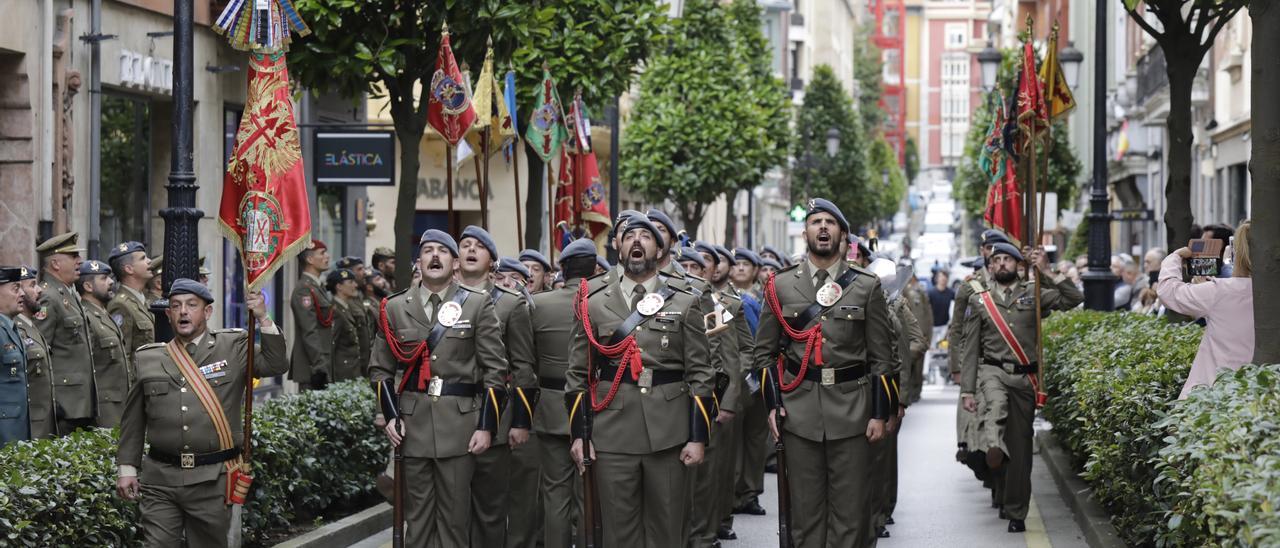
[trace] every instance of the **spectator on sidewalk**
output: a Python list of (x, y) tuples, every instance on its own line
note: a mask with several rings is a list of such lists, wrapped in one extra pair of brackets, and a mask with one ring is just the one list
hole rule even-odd
[[(1232, 239), (1236, 232), (1229, 226), (1222, 224), (1212, 224), (1204, 227), (1203, 232), (1200, 237), (1202, 239), (1216, 239), (1222, 241), (1222, 247), (1219, 253), (1219, 259), (1222, 259), (1228, 246), (1232, 245)], [(1233, 277), (1233, 270), (1232, 265), (1224, 263), (1217, 278), (1229, 278)]]
[(928, 296), (932, 309), (932, 326), (936, 329), (940, 327), (945, 328), (950, 321), (950, 314), (952, 303), (955, 297), (955, 292), (950, 286), (948, 273), (944, 270), (937, 270), (933, 272), (932, 285), (928, 291)]
[(1147, 275), (1147, 287), (1154, 289), (1158, 282), (1158, 277), (1161, 263), (1167, 255), (1166, 251), (1162, 248), (1157, 247), (1148, 250), (1144, 256), (1144, 269)]
[(1135, 294), (1133, 280), (1136, 276), (1136, 265), (1132, 264), (1131, 258), (1126, 261), (1126, 256), (1112, 256), (1111, 267), (1113, 273), (1117, 278), (1113, 293), (1114, 310), (1127, 310), (1131, 308)]
[(1160, 301), (1169, 309), (1188, 316), (1206, 319), (1206, 328), (1189, 375), (1179, 397), (1184, 400), (1193, 388), (1203, 385), (1212, 385), (1218, 373), (1225, 369), (1235, 370), (1252, 360), (1255, 346), (1253, 315), (1251, 267), (1248, 237), (1251, 223), (1246, 219), (1236, 231), (1234, 270), (1232, 278), (1215, 278), (1202, 283), (1193, 284), (1182, 281), (1182, 262), (1191, 256), (1191, 251), (1184, 247), (1173, 252), (1162, 262), (1157, 291)]

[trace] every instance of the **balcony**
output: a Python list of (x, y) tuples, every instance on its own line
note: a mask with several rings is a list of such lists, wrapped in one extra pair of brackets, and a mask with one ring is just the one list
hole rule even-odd
[(1138, 60), (1137, 67), (1137, 82), (1136, 97), (1144, 101), (1165, 88), (1168, 84), (1165, 54), (1161, 47), (1152, 47), (1143, 57)]

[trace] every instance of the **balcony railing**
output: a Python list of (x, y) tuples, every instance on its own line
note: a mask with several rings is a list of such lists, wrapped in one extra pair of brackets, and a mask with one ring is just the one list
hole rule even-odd
[(1150, 49), (1137, 63), (1137, 97), (1145, 100), (1161, 90), (1168, 85), (1165, 55), (1162, 48), (1157, 46)]

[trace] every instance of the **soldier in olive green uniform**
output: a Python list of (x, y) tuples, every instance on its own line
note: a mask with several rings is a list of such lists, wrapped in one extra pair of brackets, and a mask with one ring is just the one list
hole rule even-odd
[[(534, 355), (528, 305), (522, 293), (494, 284), (490, 277), (498, 260), (496, 244), (489, 233), (480, 227), (472, 225), (464, 228), (459, 241), (459, 283), (483, 293), (492, 301), (504, 343), (510, 378), (508, 391), (511, 395), (508, 412), (504, 413), (489, 450), (475, 457), (475, 468), (471, 486), (472, 498), (470, 546), (536, 546), (538, 482), (536, 454), (526, 444), (531, 443), (533, 407), (537, 402), (538, 386), (533, 371)], [(531, 461), (532, 469), (528, 469), (525, 461)]]
[(575, 537), (575, 523), (581, 527), (581, 481), (570, 454), (569, 419), (564, 403), (565, 379), (569, 364), (570, 335), (575, 319), (574, 303), (580, 280), (592, 276), (595, 268), (596, 247), (589, 239), (579, 239), (564, 247), (560, 256), (561, 270), (567, 279), (565, 287), (533, 294), (530, 315), (536, 359), (534, 366), (541, 392), (534, 415), (533, 427), (536, 432), (540, 467), (540, 488), (543, 504), (543, 547), (571, 546)]
[[(141, 497), (141, 517), (146, 546), (165, 547), (180, 546), (185, 535), (186, 547), (226, 547), (231, 514), (228, 501), (229, 463), (235, 464), (241, 456), (243, 399), (246, 389), (245, 369), (249, 350), (255, 351), (255, 377), (281, 375), (287, 368), (284, 337), (271, 319), (258, 292), (246, 295), (246, 304), (258, 317), (261, 348), (256, 350), (243, 329), (207, 329), (214, 299), (206, 286), (182, 277), (172, 283), (167, 314), (174, 328), (176, 344), (182, 344), (196, 374), (188, 376), (177, 360), (184, 359), (180, 349), (176, 356), (170, 345), (158, 343), (143, 346), (136, 352), (138, 381), (130, 390), (120, 428), (117, 492), (130, 501)], [(229, 447), (225, 446), (214, 425), (222, 420), (229, 429)], [(144, 457), (144, 443), (150, 443)]]
[[(585, 450), (595, 453), (604, 547), (678, 547), (687, 543), (686, 516), (689, 504), (688, 468), (701, 464), (716, 411), (712, 395), (714, 374), (710, 364), (706, 327), (698, 298), (687, 291), (675, 289), (658, 277), (658, 252), (665, 247), (657, 228), (644, 216), (634, 215), (623, 219), (617, 231), (624, 263), (623, 274), (613, 271), (592, 279), (581, 297), (588, 312), (573, 321), (565, 400), (569, 411), (574, 459), (580, 463)], [(594, 413), (591, 444), (584, 450), (583, 438), (588, 413)]]
[(151, 259), (151, 263), (148, 268), (153, 276), (146, 284), (144, 294), (148, 305), (162, 298), (162, 288), (163, 254), (160, 254)]
[(138, 242), (124, 242), (113, 248), (108, 261), (120, 286), (107, 306), (107, 310), (113, 320), (120, 328), (128, 361), (132, 364), (135, 352), (138, 347), (155, 341), (154, 317), (149, 308), (149, 303), (145, 294), (147, 283), (155, 276), (150, 269), (151, 262), (142, 244)]
[[(981, 257), (975, 264), (976, 271), (956, 287), (951, 318), (947, 332), (949, 367), (953, 381), (959, 384), (963, 376), (964, 324), (974, 287), (981, 287), (990, 284), (985, 261), (989, 259), (994, 245), (998, 243), (1011, 243), (1003, 233), (995, 229), (989, 229), (983, 232), (980, 249)], [(984, 460), (985, 449), (979, 447), (981, 426), (977, 415), (964, 411), (962, 399), (957, 399), (957, 460), (969, 467), (984, 484), (992, 489), (992, 508), (999, 508), (1003, 500), (1002, 483), (991, 481)], [(982, 394), (974, 394), (980, 406)], [(970, 282), (977, 280), (977, 286)]]
[(20, 282), (28, 273), (24, 267), (0, 267), (0, 449), (11, 442), (31, 440), (28, 401), (27, 365), (24, 343), (14, 325), (12, 318), (18, 315), (21, 307), (21, 297)]
[(36, 323), (50, 346), (49, 362), (53, 368), (52, 373), (55, 387), (56, 417), (60, 434), (67, 435), (76, 429), (93, 426), (97, 413), (96, 383), (92, 353), (93, 344), (86, 316), (79, 296), (73, 286), (79, 278), (80, 252), (76, 233), (66, 233), (49, 239), (36, 247), (43, 260), (41, 282), (44, 290), (41, 300), (42, 311), (35, 315)]
[(25, 266), (24, 279), (20, 282), (22, 311), (14, 319), (15, 326), (24, 344), (27, 358), (27, 373), (29, 412), (32, 439), (50, 438), (58, 435), (55, 413), (55, 403), (52, 370), (49, 360), (49, 347), (43, 335), (36, 325), (34, 319), (41, 309), (39, 304), (43, 289), (36, 279), (36, 270)]
[[(982, 423), (979, 450), (985, 450), (987, 465), (1002, 476), (1004, 486), (1002, 516), (1010, 520), (1008, 532), (1023, 532), (1031, 495), (1032, 429), (1036, 403), (1036, 337), (1035, 280), (1019, 280), (1017, 273), (1018, 264), (1024, 260), (1021, 254), (1012, 244), (995, 243), (989, 261), (990, 283), (973, 287), (974, 294), (970, 297), (964, 325), (964, 376), (962, 380), (961, 395), (965, 411), (980, 412)], [(1045, 316), (1052, 310), (1068, 310), (1083, 302), (1083, 294), (1062, 274), (1052, 272), (1053, 280), (1047, 279), (1050, 266), (1041, 248), (1031, 252), (1030, 262), (1040, 277), (1040, 311)], [(974, 396), (977, 391), (982, 393), (982, 405), (980, 411)], [(1014, 337), (1006, 340), (1002, 335), (1005, 325)]]
[(135, 378), (134, 366), (128, 361), (122, 334), (118, 325), (109, 315), (105, 306), (111, 299), (114, 280), (108, 264), (95, 260), (85, 260), (80, 267), (80, 279), (76, 283), (76, 289), (80, 294), (93, 341), (92, 356), (97, 384), (98, 413), (96, 425), (100, 427), (111, 428), (118, 426), (123, 412), (125, 399)]
[(326, 278), (326, 288), (333, 296), (334, 322), (332, 328), (333, 339), (331, 352), (333, 367), (333, 382), (367, 377), (371, 342), (368, 336), (367, 318), (359, 300), (359, 291), (354, 273), (344, 268), (340, 268), (329, 273)]
[[(375, 335), (379, 313), (379, 305), (380, 299), (371, 298), (366, 291), (368, 281), (376, 271), (371, 272), (360, 257), (347, 256), (337, 261), (337, 268), (350, 270), (356, 281), (358, 296), (354, 299), (360, 312), (366, 316), (363, 326), (367, 340), (371, 343)], [(367, 375), (368, 352), (365, 356), (365, 375)]]
[(871, 498), (875, 480), (870, 473), (871, 445), (884, 438), (887, 419), (893, 414), (891, 380), (894, 341), (885, 296), (876, 276), (843, 260), (841, 252), (850, 229), (836, 205), (824, 199), (810, 199), (805, 224), (808, 257), (797, 266), (781, 271), (765, 291), (765, 303), (758, 328), (754, 362), (765, 380), (771, 430), (778, 436), (776, 415), (784, 409), (786, 421), (781, 433), (788, 456), (792, 528), (796, 547), (858, 546), (870, 539)]
[(933, 317), (931, 304), (927, 295), (918, 279), (913, 276), (908, 282), (907, 288), (903, 293), (906, 303), (917, 323), (925, 339), (924, 351), (918, 354), (908, 369), (909, 375), (904, 377), (905, 403), (912, 404), (919, 401), (922, 392), (925, 370), (925, 363), (932, 336)]
[(302, 389), (323, 389), (333, 377), (332, 350), (334, 311), (332, 297), (325, 289), (321, 276), (328, 266), (330, 260), (327, 246), (319, 240), (312, 240), (311, 247), (302, 251), (299, 255), (302, 267), (302, 275), (291, 295), (290, 306), (295, 327), (294, 332), (295, 341), (290, 358), (290, 379), (298, 383)]
[(701, 281), (701, 285), (713, 301), (713, 319), (708, 320), (708, 333), (713, 354), (712, 364), (716, 369), (717, 383), (715, 393), (719, 409), (715, 427), (712, 432), (705, 463), (695, 470), (694, 500), (704, 504), (694, 504), (691, 546), (716, 546), (717, 539), (730, 540), (738, 538), (732, 527), (733, 497), (741, 437), (740, 414), (746, 400), (752, 397), (751, 389), (745, 386), (745, 372), (750, 361), (754, 338), (741, 311), (742, 302), (731, 286), (715, 290), (699, 276), (715, 263), (708, 264), (706, 257), (695, 248), (683, 247), (676, 254), (692, 279)]
[[(387, 425), (385, 429), (394, 446), (403, 444), (404, 470), (405, 494), (406, 546), (469, 546), (474, 456), (487, 451), (498, 428), (501, 403), (505, 401), (504, 378), (507, 372), (506, 353), (493, 303), (487, 294), (459, 284), (452, 279), (459, 249), (452, 236), (435, 229), (424, 231), (418, 251), (423, 281), (390, 297), (385, 308), (384, 329), (374, 342), (370, 373)], [(404, 368), (403, 380), (396, 386), (396, 372)]]

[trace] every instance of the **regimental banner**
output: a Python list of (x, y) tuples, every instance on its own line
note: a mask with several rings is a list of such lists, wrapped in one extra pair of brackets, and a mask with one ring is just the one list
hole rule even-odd
[(249, 291), (254, 291), (265, 285), (279, 267), (302, 250), (310, 241), (311, 225), (299, 136), (294, 117), (284, 52), (274, 54), (252, 53), (250, 57), (247, 102), (236, 137), (236, 146), (227, 166), (219, 212), (219, 226), (224, 235), (240, 249)]
[(446, 24), (443, 29), (443, 33), (434, 71), (428, 90), (428, 124), (452, 146), (456, 146), (470, 129), (478, 117), (473, 107), (468, 87), (457, 64), (450, 45), (450, 38)]

